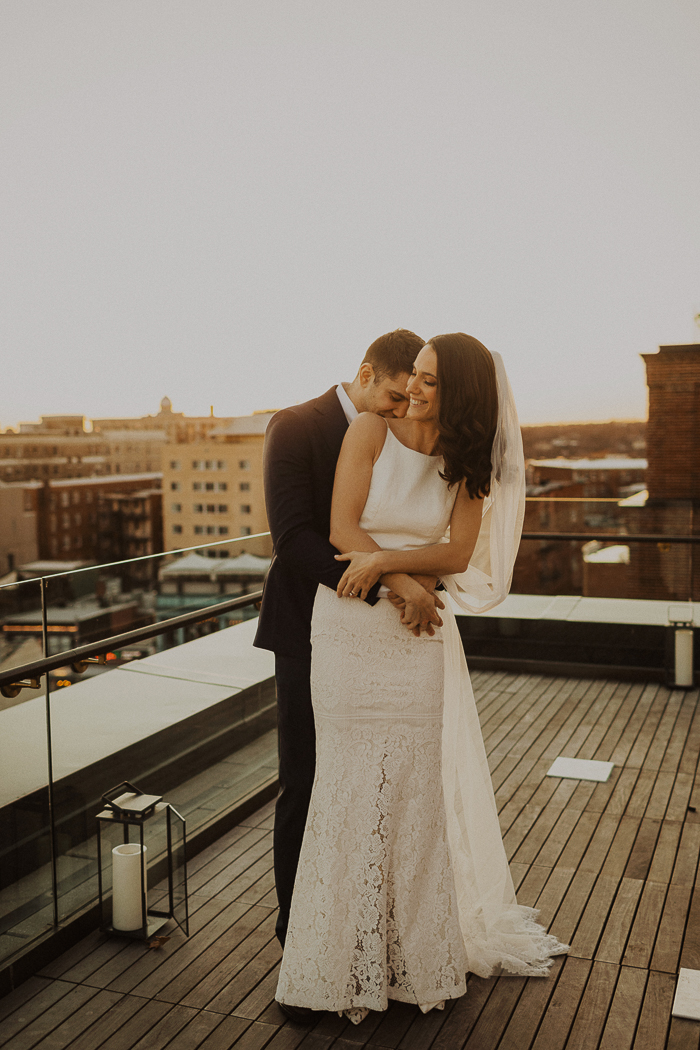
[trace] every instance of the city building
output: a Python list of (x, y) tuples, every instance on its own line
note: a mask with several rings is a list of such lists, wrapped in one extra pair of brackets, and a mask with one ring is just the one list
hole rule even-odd
[[(0, 480), (0, 582), (20, 564), (35, 560), (38, 556), (38, 537), (36, 499), (32, 491), (32, 485), (8, 484)], [(34, 482), (34, 486), (39, 488), (39, 483)]]
[(114, 418), (92, 419), (93, 433), (106, 434), (121, 431), (159, 432), (165, 435), (165, 440), (170, 442), (177, 441), (187, 442), (206, 439), (212, 431), (232, 423), (234, 417), (215, 417), (212, 406), (209, 416), (197, 417), (187, 417), (181, 412), (173, 412), (171, 399), (165, 397), (161, 400), (159, 414), (133, 418)]
[[(228, 598), (261, 590), (271, 559), (246, 553), (224, 558), (210, 558), (196, 552), (191, 552), (160, 567), (156, 608), (161, 619), (220, 602)], [(258, 615), (257, 610), (251, 606), (225, 614), (218, 626), (227, 626)]]
[[(244, 552), (267, 557), (271, 555), (271, 542), (268, 536), (242, 543), (239, 539), (268, 531), (263, 488), (263, 446), (265, 430), (273, 413), (265, 412), (236, 418), (228, 425), (214, 430), (208, 439), (202, 441), (170, 443), (164, 447), (163, 504), (164, 550), (221, 542), (221, 547), (208, 550), (211, 556), (227, 557)], [(223, 540), (239, 541), (227, 548)]]
[(234, 417), (189, 417), (173, 412), (170, 400), (163, 397), (158, 415), (133, 418), (96, 419), (91, 421), (91, 429), (87, 431), (85, 417), (77, 415), (42, 416), (39, 422), (20, 423), (17, 432), (8, 429), (0, 435), (0, 479), (8, 482), (60, 478), (102, 476), (158, 471), (162, 470), (163, 448), (166, 442), (203, 440), (214, 430), (231, 424)]
[[(98, 562), (103, 563), (111, 561), (130, 561), (123, 571), (122, 581), (127, 591), (134, 587), (155, 588), (158, 576), (159, 559), (147, 557), (163, 550), (162, 493), (159, 485), (140, 489), (115, 492), (103, 491), (98, 499), (96, 548)], [(133, 559), (146, 559), (141, 561), (131, 561)]]
[(528, 464), (528, 483), (538, 486), (554, 483), (577, 484), (581, 486), (581, 496), (588, 498), (618, 498), (629, 495), (635, 486), (639, 488), (644, 488), (647, 459), (615, 456), (607, 456), (602, 458), (570, 459), (560, 458), (541, 460), (531, 460)]
[(126, 428), (98, 433), (85, 431), (83, 416), (43, 417), (40, 422), (32, 424), (20, 423), (19, 432), (6, 431), (0, 435), (0, 479), (9, 482), (101, 476), (113, 474), (130, 474), (160, 470), (163, 445), (167, 439), (166, 432)]
[(162, 551), (162, 537), (160, 472), (129, 475), (17, 482), (13, 484), (0, 482), (0, 577), (35, 559), (67, 561), (80, 560), (106, 562)]
[(130, 517), (132, 533), (138, 520), (140, 535), (132, 534), (131, 543), (141, 553), (155, 553), (162, 549), (159, 513), (155, 508), (161, 497), (158, 491), (161, 479), (159, 472), (128, 475), (66, 479), (48, 482), (31, 490), (35, 494), (37, 510), (39, 557), (60, 559), (77, 558), (103, 562), (120, 560), (126, 541), (114, 526), (115, 519), (125, 523), (129, 515), (114, 506), (122, 504), (123, 498), (135, 500), (138, 508)]

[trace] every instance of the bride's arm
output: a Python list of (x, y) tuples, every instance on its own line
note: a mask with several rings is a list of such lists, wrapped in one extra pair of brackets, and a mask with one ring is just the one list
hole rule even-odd
[(380, 552), (380, 547), (359, 524), (369, 492), (374, 464), (381, 453), (386, 435), (386, 422), (374, 413), (363, 413), (352, 422), (343, 441), (336, 468), (332, 501), (330, 543), (343, 553), (354, 550), (366, 552)]
[(370, 553), (367, 547), (353, 549), (348, 553), (345, 547), (334, 541), (335, 546), (344, 552), (337, 559), (351, 562), (338, 586), (338, 595), (346, 595), (351, 591), (362, 596), (376, 580), (388, 573), (424, 573), (438, 576), (449, 575), (466, 571), (475, 547), (481, 525), (482, 499), (470, 499), (463, 481), (461, 481), (450, 521), (450, 541), (411, 550), (374, 550)]
[[(356, 551), (384, 554), (379, 546), (359, 524), (369, 492), (374, 464), (381, 453), (386, 436), (387, 425), (379, 416), (364, 412), (351, 425), (344, 440), (337, 464), (332, 501), (330, 543), (342, 552)], [(421, 619), (439, 626), (441, 621), (436, 609), (436, 600), (419, 581), (402, 571), (388, 570), (381, 573), (382, 582), (407, 602), (425, 606)], [(423, 573), (425, 585), (435, 584), (429, 578), (433, 573)], [(345, 596), (351, 596), (352, 586), (345, 590)], [(412, 619), (410, 612), (405, 623)], [(425, 605), (427, 595), (429, 606)]]

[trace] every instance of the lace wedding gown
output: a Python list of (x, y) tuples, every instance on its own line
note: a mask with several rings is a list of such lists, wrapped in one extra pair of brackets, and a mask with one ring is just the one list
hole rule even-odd
[[(390, 998), (417, 1004), (424, 1010), (465, 993), (467, 970), (486, 976), (503, 969), (512, 974), (546, 975), (550, 955), (567, 950), (534, 921), (535, 912), (517, 905), (504, 849), (476, 710), (453, 612), (443, 610), (444, 627), (417, 639), (401, 625), (396, 609), (384, 598), (373, 607), (320, 586), (312, 620), (312, 692), (317, 738), (316, 774), (295, 886), (276, 999), (285, 1003), (326, 1011), (385, 1010)], [(375, 467), (361, 525), (384, 549), (409, 549), (442, 541), (448, 526), (455, 495), (438, 475), (443, 461), (406, 448), (389, 430)]]

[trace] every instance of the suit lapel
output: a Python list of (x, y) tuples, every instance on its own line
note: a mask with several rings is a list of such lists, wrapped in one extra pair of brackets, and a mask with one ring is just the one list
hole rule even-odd
[(314, 405), (315, 419), (320, 433), (330, 452), (337, 458), (346, 431), (348, 427), (348, 423), (334, 387), (315, 400)]

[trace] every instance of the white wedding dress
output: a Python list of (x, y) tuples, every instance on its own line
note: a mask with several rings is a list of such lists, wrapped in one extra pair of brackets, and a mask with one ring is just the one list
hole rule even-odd
[[(312, 694), (317, 737), (316, 774), (295, 886), (276, 999), (291, 1005), (344, 1012), (358, 1021), (367, 1009), (384, 1011), (390, 998), (413, 1003), (426, 1010), (465, 993), (467, 972), (545, 975), (552, 955), (567, 950), (537, 924), (532, 910), (517, 905), (503, 845), (478, 718), (453, 612), (445, 608), (443, 628), (417, 638), (401, 625), (397, 610), (384, 598), (373, 607), (320, 586), (315, 601), (312, 626)], [(439, 542), (445, 537), (455, 496), (439, 476), (443, 461), (406, 448), (389, 430), (375, 467), (361, 525), (383, 549), (410, 549)]]

